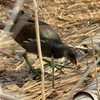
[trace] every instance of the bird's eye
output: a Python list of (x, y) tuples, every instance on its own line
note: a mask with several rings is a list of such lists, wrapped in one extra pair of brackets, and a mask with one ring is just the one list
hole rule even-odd
[(19, 15), (23, 15), (25, 12), (23, 10), (19, 12)]

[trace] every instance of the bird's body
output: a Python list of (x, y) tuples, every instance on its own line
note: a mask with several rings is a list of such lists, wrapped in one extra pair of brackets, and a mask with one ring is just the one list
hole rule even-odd
[[(43, 56), (50, 57), (51, 57), (52, 54), (54, 58), (58, 58), (65, 57), (67, 58), (72, 62), (76, 64), (76, 55), (77, 55), (75, 50), (71, 47), (66, 44), (64, 44), (60, 38), (60, 37), (56, 30), (54, 30), (54, 28), (47, 24), (41, 21), (39, 21), (39, 27), (41, 43), (42, 52)], [(35, 20), (33, 20), (29, 19), (22, 28), (15, 38), (15, 42), (16, 41), (25, 49), (26, 49), (27, 52), (38, 54), (37, 45), (36, 33), (35, 28)], [(12, 31), (14, 27), (13, 27), (11, 31), (13, 32), (15, 31)]]

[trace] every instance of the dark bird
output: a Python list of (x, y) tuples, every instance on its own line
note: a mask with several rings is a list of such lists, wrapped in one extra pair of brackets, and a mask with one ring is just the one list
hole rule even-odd
[[(76, 58), (77, 54), (75, 50), (73, 50), (75, 49), (62, 42), (62, 40), (61, 40), (59, 35), (55, 29), (48, 24), (44, 22), (40, 21), (39, 20), (39, 24), (40, 38), (41, 40), (40, 41), (41, 43), (42, 55), (46, 57), (51, 57), (53, 55), (54, 58), (59, 58), (64, 57), (70, 60), (73, 64), (77, 64)], [(17, 21), (18, 23), (18, 17), (17, 20), (16, 20), (14, 25), (11, 30), (11, 32), (15, 32), (18, 31), (18, 33), (16, 37), (14, 38), (16, 42), (17, 41), (24, 49), (26, 49), (27, 52), (37, 54), (38, 56), (37, 43), (36, 35), (35, 26), (35, 20), (33, 19), (28, 19), (25, 23), (24, 25), (20, 30), (16, 29), (15, 24), (16, 26)], [(19, 19), (24, 20), (23, 16), (22, 18), (21, 16)]]

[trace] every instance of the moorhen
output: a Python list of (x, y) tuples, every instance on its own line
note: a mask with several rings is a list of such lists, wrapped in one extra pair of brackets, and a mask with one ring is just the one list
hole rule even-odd
[[(39, 25), (40, 37), (41, 40), (40, 41), (41, 43), (42, 55), (46, 57), (51, 57), (53, 55), (54, 58), (58, 58), (65, 57), (70, 60), (73, 64), (77, 64), (76, 58), (77, 54), (75, 50), (73, 50), (75, 49), (62, 42), (62, 40), (61, 40), (59, 35), (55, 29), (48, 24), (42, 21), (39, 21)], [(26, 49), (27, 52), (36, 54), (38, 55), (37, 45), (36, 41), (37, 42), (36, 36), (35, 25), (35, 20), (33, 19), (28, 19), (27, 22), (25, 22), (24, 26), (19, 30), (14, 27), (15, 25), (18, 21), (18, 19), (24, 20), (24, 16), (23, 18), (24, 13), (23, 11), (23, 13), (20, 17), (15, 20), (15, 23), (11, 30), (11, 32), (15, 32), (18, 31), (18, 33), (16, 37), (13, 39), (16, 41), (25, 49)]]

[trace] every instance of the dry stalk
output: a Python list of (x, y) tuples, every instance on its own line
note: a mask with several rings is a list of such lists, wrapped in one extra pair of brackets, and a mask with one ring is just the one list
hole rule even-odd
[(40, 62), (41, 75), (41, 79), (42, 89), (42, 100), (45, 100), (45, 96), (44, 83), (44, 69), (43, 65), (42, 56), (41, 47), (40, 40), (39, 27), (38, 16), (37, 11), (38, 13), (38, 9), (37, 5), (36, 0), (33, 0), (33, 1), (35, 8), (35, 21), (36, 33), (37, 43), (38, 51)]
[(96, 60), (95, 55), (95, 51), (93, 39), (92, 32), (91, 34), (91, 40), (93, 52), (93, 57), (95, 69), (96, 82), (97, 91), (98, 95), (99, 100), (100, 98), (99, 85), (98, 81), (97, 70)]
[(8, 100), (20, 100), (16, 98), (3, 93), (1, 86), (0, 84), (0, 100), (1, 100), (1, 98)]

